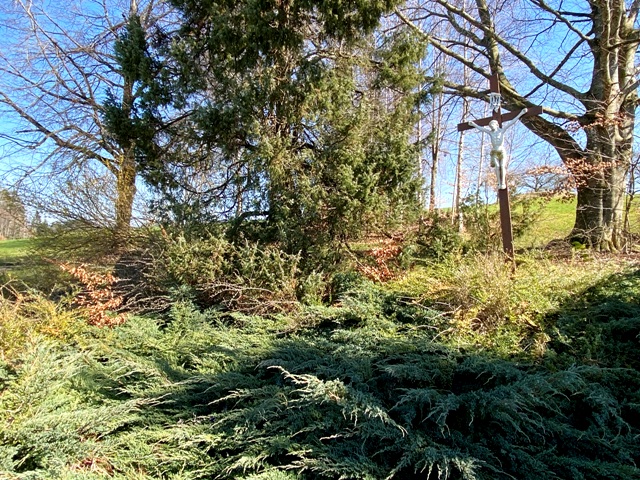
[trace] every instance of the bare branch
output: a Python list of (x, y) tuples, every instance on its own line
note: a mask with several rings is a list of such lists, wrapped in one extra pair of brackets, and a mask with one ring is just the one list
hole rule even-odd
[(31, 124), (48, 139), (53, 140), (58, 147), (83, 154), (88, 159), (94, 159), (99, 161), (115, 174), (117, 174), (118, 170), (110, 159), (102, 156), (95, 151), (64, 139), (59, 135), (60, 131), (56, 132), (48, 128), (9, 98), (5, 93), (0, 92), (1, 102), (9, 106), (25, 120)]

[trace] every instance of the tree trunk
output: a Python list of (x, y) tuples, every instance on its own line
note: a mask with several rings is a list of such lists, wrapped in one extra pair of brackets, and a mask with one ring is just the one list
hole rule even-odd
[[(124, 246), (129, 238), (134, 198), (136, 191), (136, 176), (137, 172), (135, 156), (135, 139), (127, 138), (121, 142), (122, 153), (116, 174), (115, 225), (115, 241), (118, 248)], [(127, 119), (133, 119), (133, 108), (135, 99), (134, 90), (135, 78), (132, 74), (124, 72), (123, 80), (122, 110)], [(129, 13), (130, 19), (137, 15), (137, 4), (136, 0), (131, 0)]]
[[(454, 199), (452, 207), (452, 222), (455, 226), (456, 220), (458, 223), (458, 230), (461, 234), (463, 230), (463, 222), (461, 209), (462, 177), (462, 164), (465, 146), (463, 132), (459, 132), (458, 147), (455, 175), (454, 192)], [(467, 121), (469, 113), (469, 99), (463, 98), (463, 102), (461, 124)]]
[(430, 174), (429, 201), (429, 212), (434, 212), (436, 205), (436, 185), (438, 169), (439, 144), (435, 142), (431, 145), (432, 160)]
[(431, 125), (432, 129), (430, 134), (432, 137), (430, 148), (431, 154), (430, 183), (429, 188), (429, 205), (428, 209), (430, 213), (434, 213), (436, 206), (436, 185), (438, 174), (438, 165), (440, 153), (441, 141), (442, 102), (443, 94), (439, 92), (436, 99), (437, 108), (432, 109), (431, 118)]
[[(623, 218), (626, 175), (631, 165), (635, 112), (638, 102), (637, 87), (635, 79), (635, 54), (637, 47), (637, 39), (625, 45), (618, 46), (616, 52), (604, 47), (604, 39), (591, 45), (595, 58), (593, 80), (588, 94), (582, 102), (588, 112), (580, 119), (587, 138), (583, 161), (577, 167), (568, 162), (575, 176), (578, 189), (576, 221), (570, 237), (598, 250), (618, 250), (624, 246)], [(601, 15), (594, 14), (594, 28), (604, 30), (608, 28), (608, 20)], [(622, 38), (631, 38), (632, 25), (622, 22), (618, 32)]]
[(116, 181), (115, 220), (115, 238), (118, 246), (122, 246), (127, 242), (130, 232), (133, 207), (134, 198), (136, 193), (136, 164), (133, 156), (133, 152), (129, 151), (124, 154), (119, 169)]
[(622, 172), (611, 172), (608, 179), (603, 176), (578, 187), (576, 219), (570, 238), (573, 241), (578, 241), (590, 247), (602, 250), (619, 250), (622, 246), (622, 220), (624, 196), (624, 171)]
[(576, 220), (569, 239), (599, 250), (617, 251), (624, 246), (623, 223), (625, 183), (626, 176), (630, 163), (631, 150), (627, 152), (619, 152), (613, 161), (602, 161), (588, 164), (587, 171), (575, 174), (577, 181), (577, 197)]
[[(475, 203), (476, 208), (480, 202), (480, 189), (482, 181), (483, 167), (484, 163), (484, 159), (485, 143), (486, 137), (483, 132), (481, 135), (481, 141), (479, 151), (479, 157), (478, 172), (476, 184)], [(487, 117), (487, 106), (485, 105), (483, 117)], [(485, 190), (486, 188), (486, 182), (485, 184)]]

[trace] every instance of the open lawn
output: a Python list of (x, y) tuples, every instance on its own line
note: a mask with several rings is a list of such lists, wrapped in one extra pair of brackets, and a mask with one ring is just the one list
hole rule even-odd
[(62, 272), (59, 267), (47, 262), (43, 262), (33, 249), (33, 239), (0, 240), (0, 284), (12, 283), (13, 288), (19, 289), (32, 288), (49, 294), (59, 284)]
[(4, 240), (0, 241), (0, 262), (13, 262), (27, 255), (32, 243), (31, 239), (22, 239)]
[(570, 232), (575, 221), (575, 216), (576, 200), (573, 198), (568, 200), (560, 199), (552, 199), (545, 204), (539, 218), (529, 230), (524, 235), (514, 240), (516, 248), (529, 248), (542, 247), (552, 240), (565, 238)]
[[(561, 239), (565, 238), (570, 233), (575, 221), (576, 211), (576, 198), (567, 199), (555, 198), (545, 202), (539, 217), (530, 229), (522, 236), (514, 240), (516, 248), (522, 249), (543, 247), (552, 240)], [(636, 199), (632, 205), (629, 216), (630, 229), (632, 233), (640, 233), (640, 210), (639, 203)]]

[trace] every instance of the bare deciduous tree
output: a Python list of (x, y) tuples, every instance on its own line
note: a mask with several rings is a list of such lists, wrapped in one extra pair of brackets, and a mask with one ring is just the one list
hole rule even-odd
[[(635, 111), (638, 104), (636, 59), (640, 38), (637, 20), (640, 1), (600, 0), (567, 4), (558, 0), (518, 0), (506, 3), (487, 0), (475, 0), (472, 8), (463, 8), (463, 0), (428, 0), (409, 3), (397, 12), (401, 19), (428, 38), (432, 46), (466, 66), (480, 78), (488, 79), (493, 72), (498, 74), (505, 107), (511, 111), (543, 103), (545, 116), (522, 119), (526, 127), (553, 146), (577, 180), (577, 213), (572, 237), (596, 248), (617, 250), (622, 244), (625, 175), (631, 162)], [(487, 98), (487, 89), (475, 89), (450, 80), (444, 84), (447, 91), (468, 97)], [(456, 35), (446, 36), (434, 35), (425, 27), (428, 20), (433, 25), (444, 22), (453, 26)], [(462, 48), (469, 48), (469, 57), (463, 55)]]
[[(150, 31), (169, 11), (161, 0), (97, 0), (69, 1), (16, 0), (3, 6), (2, 27), (7, 33), (0, 42), (0, 102), (7, 117), (12, 119), (15, 133), (4, 136), (14, 148), (5, 150), (5, 156), (13, 154), (24, 175), (64, 176), (79, 169), (98, 166), (109, 172), (115, 186), (111, 218), (117, 238), (125, 238), (130, 227), (136, 187), (137, 170), (133, 150), (130, 145), (122, 145), (108, 133), (104, 123), (104, 105), (108, 94), (130, 108), (136, 101), (136, 85), (122, 73), (114, 55), (114, 43), (125, 27), (130, 16), (138, 15), (144, 28)], [(34, 161), (27, 167), (24, 161), (28, 154)]]
[(23, 238), (27, 236), (29, 232), (27, 221), (25, 208), (19, 196), (14, 192), (3, 189), (0, 192), (0, 239), (8, 239)]

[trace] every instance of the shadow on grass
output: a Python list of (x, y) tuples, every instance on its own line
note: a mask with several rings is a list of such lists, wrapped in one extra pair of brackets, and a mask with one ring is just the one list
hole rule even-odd
[(630, 368), (640, 372), (640, 269), (630, 272), (616, 274), (589, 288), (574, 298), (548, 317), (546, 322), (550, 327), (548, 332), (551, 338), (549, 356), (554, 364), (564, 366), (579, 364), (616, 368)]

